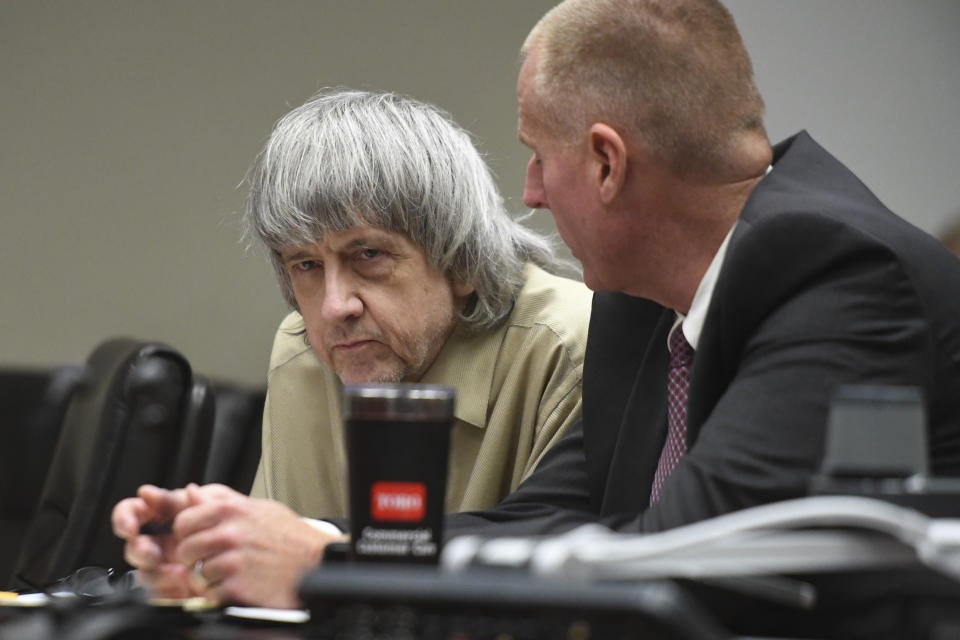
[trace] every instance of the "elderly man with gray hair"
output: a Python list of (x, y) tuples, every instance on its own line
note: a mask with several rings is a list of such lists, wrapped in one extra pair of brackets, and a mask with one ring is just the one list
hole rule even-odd
[(320, 94), (281, 119), (253, 168), (248, 206), (249, 223), (269, 250), (292, 312), (279, 327), (271, 359), (261, 463), (252, 494), (280, 500), (309, 517), (347, 516), (346, 471), (339, 399), (341, 382), (421, 382), (453, 385), (458, 393), (446, 511), (489, 508), (527, 476), (549, 445), (580, 415), (580, 377), (590, 299), (584, 286), (546, 273), (557, 265), (549, 243), (508, 216), (489, 171), (467, 134), (434, 107), (390, 94), (342, 92)]
[[(446, 508), (448, 512), (490, 508), (532, 472), (544, 453), (581, 416), (581, 379), (591, 295), (583, 284), (552, 275), (559, 264), (548, 241), (509, 217), (489, 171), (467, 134), (436, 107), (392, 94), (328, 90), (282, 117), (252, 168), (247, 213), (250, 228), (268, 249), (291, 311), (278, 328), (271, 357), (263, 431), (263, 452), (250, 499), (217, 484), (169, 491), (147, 486), (115, 507), (113, 529), (127, 541), (126, 556), (159, 596), (205, 595), (213, 600), (295, 606), (291, 589), (276, 590), (278, 583), (295, 584), (297, 574), (317, 563), (331, 536), (301, 519), (347, 516), (345, 444), (339, 396), (343, 382), (417, 382), (453, 385), (459, 393), (451, 442)], [(139, 535), (143, 522), (174, 519), (174, 534)], [(192, 571), (202, 560), (202, 579)]]

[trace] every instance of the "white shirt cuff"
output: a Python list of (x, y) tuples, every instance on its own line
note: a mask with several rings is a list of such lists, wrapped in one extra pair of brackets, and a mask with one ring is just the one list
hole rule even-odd
[(303, 517), (303, 521), (322, 532), (333, 535), (339, 535), (343, 533), (337, 526), (330, 522), (326, 521)]

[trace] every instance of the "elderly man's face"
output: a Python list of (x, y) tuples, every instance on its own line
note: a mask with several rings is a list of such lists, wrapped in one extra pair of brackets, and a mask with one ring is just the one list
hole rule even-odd
[(444, 274), (428, 263), (424, 251), (403, 234), (367, 227), (358, 227), (345, 232), (329, 232), (320, 243), (286, 248), (281, 255), (303, 318), (312, 348), (336, 373), (344, 383), (418, 381), (429, 367), (455, 327), (455, 311), (462, 308), (474, 288), (461, 284), (453, 285)]

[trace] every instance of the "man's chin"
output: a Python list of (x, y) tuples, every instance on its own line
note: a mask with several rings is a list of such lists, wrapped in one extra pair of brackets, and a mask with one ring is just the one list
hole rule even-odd
[(338, 376), (343, 384), (382, 383), (391, 383), (400, 382), (403, 378), (403, 373), (394, 368), (381, 366), (381, 367), (372, 366), (374, 367), (345, 367), (335, 370)]
[(602, 281), (593, 273), (583, 268), (582, 275), (583, 283), (590, 289), (595, 292), (609, 291), (610, 289), (605, 287)]

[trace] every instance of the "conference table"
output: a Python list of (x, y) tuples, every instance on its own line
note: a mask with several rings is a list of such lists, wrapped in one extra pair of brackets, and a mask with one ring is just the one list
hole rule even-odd
[(594, 584), (534, 577), (524, 571), (484, 568), (452, 574), (431, 567), (343, 565), (318, 569), (308, 574), (300, 585), (306, 609), (289, 611), (239, 607), (215, 607), (201, 601), (158, 601), (145, 598), (142, 592), (121, 592), (101, 597), (57, 596), (31, 606), (0, 603), (0, 640), (111, 640), (144, 638), (214, 640), (293, 640), (314, 638), (404, 640), (590, 640), (594, 639), (651, 640), (718, 640), (730, 638), (960, 638), (960, 583), (915, 568), (806, 576), (823, 596), (822, 606), (803, 609), (776, 591), (776, 582), (751, 581), (643, 580)]
[(932, 514), (872, 496), (811, 496), (752, 508), (654, 534), (623, 534), (595, 526), (555, 536), (520, 538), (455, 538), (447, 543), (438, 565), (363, 561), (348, 554), (335, 556), (307, 573), (297, 587), (304, 609), (290, 611), (214, 605), (201, 599), (175, 601), (151, 599), (126, 572), (116, 575), (96, 567), (83, 567), (47, 593), (0, 596), (0, 640), (111, 640), (149, 638), (395, 640), (720, 640), (736, 638), (846, 638), (939, 640), (960, 637), (960, 518)]

